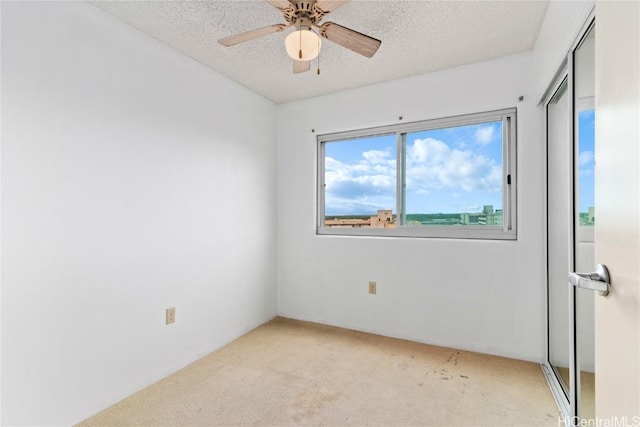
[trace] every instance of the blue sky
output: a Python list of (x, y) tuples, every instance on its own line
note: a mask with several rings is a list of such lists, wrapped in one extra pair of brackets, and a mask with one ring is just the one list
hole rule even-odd
[(579, 212), (587, 212), (589, 207), (594, 207), (594, 172), (595, 162), (594, 158), (595, 140), (595, 118), (594, 109), (579, 112), (578, 120), (579, 152)]
[[(441, 213), (480, 212), (484, 205), (493, 205), (496, 210), (502, 208), (502, 122), (497, 122), (410, 133), (406, 137), (407, 213)], [(377, 209), (391, 209), (396, 213), (396, 136), (390, 135), (335, 142), (325, 143), (325, 209), (327, 215), (374, 214)]]

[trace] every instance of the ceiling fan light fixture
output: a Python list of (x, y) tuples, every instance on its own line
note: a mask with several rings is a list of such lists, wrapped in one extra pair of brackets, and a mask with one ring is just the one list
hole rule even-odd
[[(303, 28), (292, 32), (285, 38), (285, 47), (288, 55), (293, 59), (299, 61), (308, 61), (317, 57), (319, 53), (321, 45), (320, 37), (312, 30)], [(300, 58), (300, 52), (302, 52), (302, 56)]]
[(370, 59), (381, 45), (381, 41), (362, 33), (332, 22), (320, 23), (327, 14), (331, 13), (350, 0), (265, 0), (282, 14), (286, 23), (270, 25), (223, 38), (218, 40), (221, 45), (228, 47), (282, 31), (293, 26), (294, 30), (285, 39), (285, 46), (287, 53), (293, 60), (293, 74), (309, 71), (311, 60), (318, 58), (318, 75), (319, 73), (319, 53), (321, 49), (321, 39), (323, 38)]

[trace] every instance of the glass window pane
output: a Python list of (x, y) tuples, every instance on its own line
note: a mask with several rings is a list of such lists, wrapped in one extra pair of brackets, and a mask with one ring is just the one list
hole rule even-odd
[(416, 132), (406, 134), (406, 214), (405, 225), (410, 226), (465, 226), (488, 225), (502, 226), (503, 222), (503, 137), (502, 120), (479, 124)]
[(395, 134), (328, 142), (324, 146), (325, 186), (325, 227), (368, 228), (395, 228), (396, 192), (396, 166), (397, 162), (396, 147), (396, 136)]
[(595, 221), (594, 202), (594, 172), (595, 162), (594, 158), (595, 142), (595, 109), (588, 109), (578, 112), (578, 143), (579, 157), (578, 161), (579, 175), (579, 192), (578, 196), (579, 202), (579, 222), (580, 226), (593, 226)]
[(328, 134), (318, 136), (318, 234), (337, 235), (498, 239), (517, 240), (515, 208), (517, 183), (516, 162), (516, 109), (506, 109), (498, 111), (484, 112)]

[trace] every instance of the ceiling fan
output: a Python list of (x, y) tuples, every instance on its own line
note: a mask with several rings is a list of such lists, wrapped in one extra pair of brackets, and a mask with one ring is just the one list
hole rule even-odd
[(285, 46), (288, 54), (294, 60), (293, 67), (293, 73), (300, 73), (310, 70), (310, 61), (318, 56), (321, 45), (321, 37), (369, 58), (373, 56), (381, 45), (381, 41), (356, 31), (332, 22), (327, 22), (320, 24), (325, 15), (330, 13), (345, 4), (349, 0), (267, 0), (267, 2), (279, 10), (288, 24), (276, 24), (252, 30), (217, 40), (221, 45), (228, 47), (270, 34), (283, 31), (289, 27), (297, 28), (285, 38)]

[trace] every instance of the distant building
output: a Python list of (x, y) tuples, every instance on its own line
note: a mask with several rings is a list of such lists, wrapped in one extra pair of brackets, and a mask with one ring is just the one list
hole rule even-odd
[[(427, 218), (416, 219), (407, 221), (407, 226), (441, 226), (446, 225), (450, 226), (465, 225), (503, 225), (503, 209), (494, 209), (493, 205), (484, 205), (482, 212), (474, 213), (468, 213), (454, 214), (433, 214), (423, 215)], [(339, 218), (325, 218), (325, 226), (335, 228), (397, 228), (396, 217), (390, 209), (388, 210), (378, 210), (376, 215), (371, 216), (368, 218), (363, 218), (364, 215), (354, 218), (343, 217)]]
[(392, 210), (378, 210), (376, 216), (370, 216), (370, 228), (396, 228), (395, 220), (393, 215)]
[(460, 223), (463, 225), (475, 225), (479, 224), (479, 219), (481, 214), (467, 213), (463, 213), (461, 214), (460, 215)]
[(345, 219), (341, 219), (335, 218), (337, 219), (325, 219), (325, 226), (335, 228), (355, 228), (370, 227), (370, 220), (366, 219), (351, 219), (349, 218)]
[(463, 225), (503, 225), (503, 209), (498, 209), (494, 211), (493, 205), (484, 205), (482, 213), (464, 213), (460, 214), (460, 223)]
[(392, 212), (392, 210), (378, 210), (376, 215), (372, 216), (368, 219), (346, 218), (325, 219), (325, 224), (327, 227), (338, 228), (396, 228), (395, 217)]

